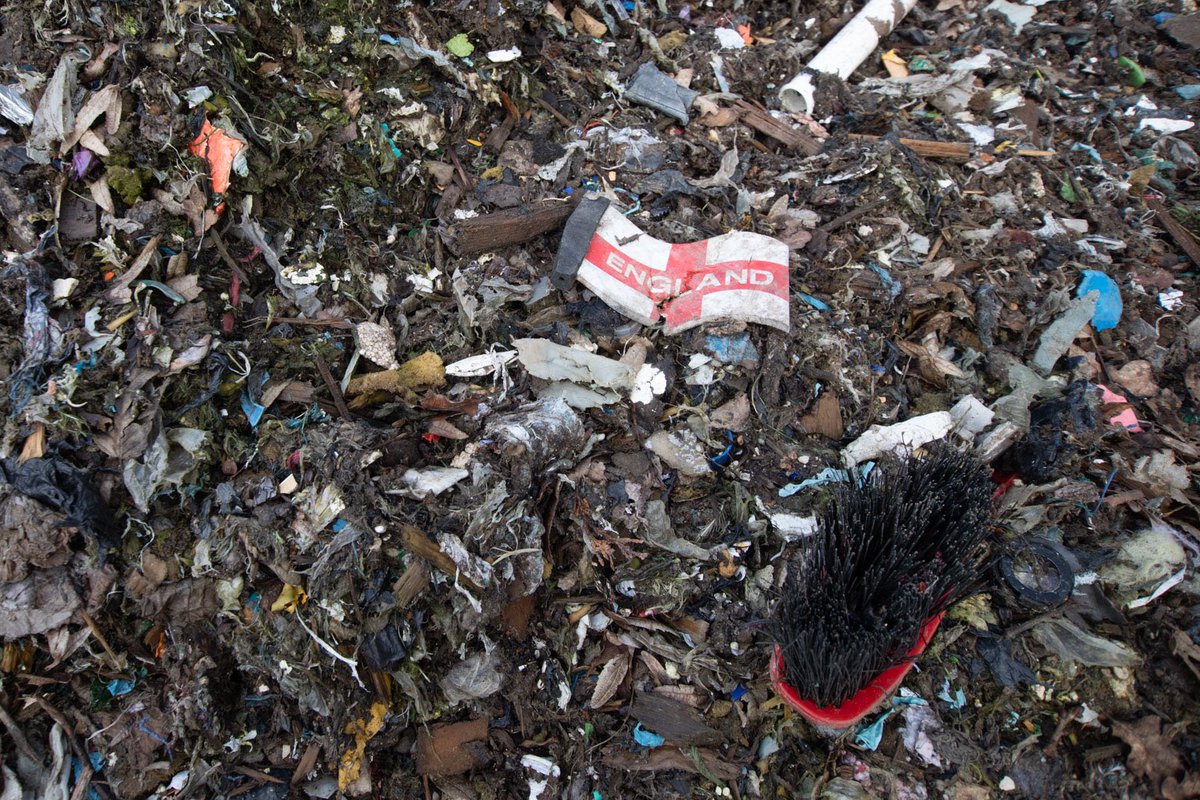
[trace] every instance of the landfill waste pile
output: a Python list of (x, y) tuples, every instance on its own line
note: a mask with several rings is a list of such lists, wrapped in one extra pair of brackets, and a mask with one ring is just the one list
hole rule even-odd
[(11, 0), (0, 6), (0, 742), (0, 798), (380, 798), (620, 800), (642, 798), (1200, 798), (1200, 136), (1200, 16), (1195, 1), (510, 0), (389, 2)]

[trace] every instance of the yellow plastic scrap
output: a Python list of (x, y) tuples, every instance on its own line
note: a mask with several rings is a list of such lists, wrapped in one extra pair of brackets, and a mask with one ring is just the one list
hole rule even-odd
[(435, 388), (445, 384), (445, 368), (439, 355), (430, 350), (409, 360), (396, 369), (371, 373), (352, 379), (347, 388), (346, 395), (352, 397), (379, 392), (385, 392), (393, 395), (410, 396), (418, 389)]
[(894, 49), (883, 54), (882, 61), (891, 78), (902, 78), (909, 76), (909, 70), (903, 57), (898, 54)]
[(338, 780), (339, 790), (343, 792), (360, 777), (367, 743), (383, 729), (388, 707), (386, 703), (375, 701), (371, 707), (369, 720), (359, 719), (347, 723), (343, 733), (354, 735), (355, 744), (344, 752), (339, 762)]
[(277, 613), (285, 610), (289, 613), (295, 613), (298, 607), (306, 603), (308, 598), (306, 593), (303, 588), (295, 585), (285, 583), (284, 587), (271, 607), (271, 611)]

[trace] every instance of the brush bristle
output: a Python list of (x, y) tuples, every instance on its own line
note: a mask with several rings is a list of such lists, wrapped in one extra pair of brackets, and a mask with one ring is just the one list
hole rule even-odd
[(776, 625), (788, 682), (804, 698), (820, 706), (837, 706), (850, 698), (882, 672), (899, 663), (914, 646), (924, 623), (976, 589), (982, 569), (985, 537), (991, 515), (992, 484), (983, 466), (971, 457), (944, 446), (925, 458), (912, 457), (879, 463), (866, 479), (837, 485), (800, 567), (794, 569), (777, 608)]

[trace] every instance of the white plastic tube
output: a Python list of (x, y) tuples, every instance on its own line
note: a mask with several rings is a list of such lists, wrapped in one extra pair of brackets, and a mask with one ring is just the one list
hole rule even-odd
[(915, 5), (916, 0), (870, 0), (809, 63), (805, 70), (793, 77), (780, 91), (781, 104), (785, 111), (808, 112), (814, 108), (814, 89), (811, 72), (828, 73), (846, 79), (868, 58), (884, 36), (888, 35)]

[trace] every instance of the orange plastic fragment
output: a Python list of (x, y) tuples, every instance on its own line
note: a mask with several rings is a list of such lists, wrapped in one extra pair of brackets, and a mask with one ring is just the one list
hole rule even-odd
[(743, 24), (737, 26), (737, 30), (746, 45), (749, 46), (753, 44), (753, 37), (751, 34), (751, 24)]
[(199, 134), (189, 147), (189, 152), (209, 162), (213, 191), (218, 194), (224, 194), (230, 186), (230, 176), (235, 158), (246, 145), (245, 141), (238, 137), (212, 125), (206, 118)]

